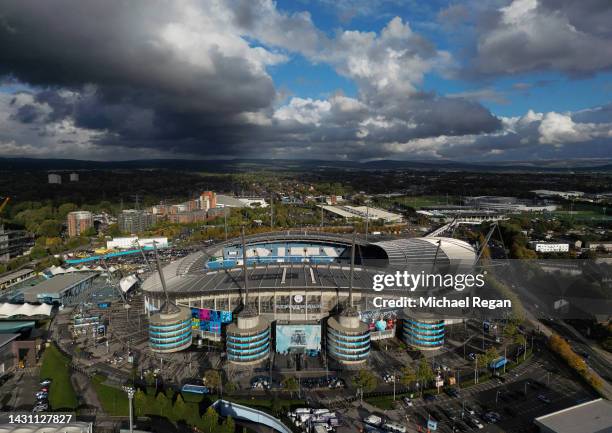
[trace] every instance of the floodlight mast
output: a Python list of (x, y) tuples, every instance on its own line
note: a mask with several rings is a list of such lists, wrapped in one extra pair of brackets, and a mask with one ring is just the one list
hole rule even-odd
[(144, 247), (140, 245), (138, 238), (137, 240), (136, 238), (134, 242), (140, 251), (147, 266), (151, 272), (154, 272), (153, 268), (148, 260), (144, 251)]
[(155, 241), (153, 241), (153, 246), (158, 273), (160, 278), (160, 280), (162, 287), (166, 300), (167, 304), (168, 303), (170, 302), (168, 293), (166, 285), (165, 278), (162, 271), (156, 245), (158, 243)]
[(104, 256), (101, 256), (101, 261), (107, 273), (110, 284), (114, 287), (116, 287), (124, 304), (127, 305), (127, 301), (124, 294), (122, 288), (121, 290), (120, 284), (116, 282), (112, 274), (112, 273), (108, 267), (105, 259)]
[(350, 274), (349, 275), (349, 307), (352, 308), (353, 306), (353, 282), (354, 276), (355, 254), (356, 232), (354, 228), (353, 232), (351, 252)]
[(241, 227), (241, 241), (242, 247), (243, 263), (242, 263), (244, 279), (244, 300), (243, 298), (244, 307), (246, 308), (248, 304), (248, 276), (247, 257), (244, 224)]

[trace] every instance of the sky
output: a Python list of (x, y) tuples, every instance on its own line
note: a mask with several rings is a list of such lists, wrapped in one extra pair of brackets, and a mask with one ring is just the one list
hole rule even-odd
[(159, 158), (217, 159), (238, 158), (352, 160), (451, 160), (469, 162), (612, 158), (612, 2), (608, 0), (276, 0), (46, 0), (0, 2), (0, 157), (69, 158), (95, 160), (117, 160)]

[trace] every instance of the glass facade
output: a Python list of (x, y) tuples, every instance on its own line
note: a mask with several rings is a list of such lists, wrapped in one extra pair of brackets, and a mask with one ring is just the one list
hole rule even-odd
[(337, 322), (328, 320), (327, 335), (327, 349), (329, 356), (340, 362), (353, 363), (366, 361), (370, 352), (370, 333), (367, 326), (361, 326), (357, 329), (348, 331), (337, 326)]
[(264, 359), (268, 356), (270, 349), (270, 329), (268, 328), (260, 332), (250, 335), (243, 333), (238, 333), (228, 332), (226, 338), (226, 347), (228, 360), (236, 362), (254, 362)]
[(444, 320), (420, 320), (409, 318), (403, 320), (403, 339), (406, 344), (422, 349), (436, 349), (443, 346), (445, 335), (445, 324)]
[(173, 352), (185, 349), (191, 345), (192, 341), (192, 328), (191, 317), (182, 320), (180, 317), (173, 321), (168, 320), (167, 323), (159, 323), (151, 324), (149, 328), (149, 342), (152, 350), (158, 352)]

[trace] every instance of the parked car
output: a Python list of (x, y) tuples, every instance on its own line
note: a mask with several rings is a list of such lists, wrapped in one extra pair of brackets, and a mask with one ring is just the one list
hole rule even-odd
[(541, 394), (537, 396), (538, 399), (543, 402), (547, 404), (549, 404), (551, 402), (549, 398), (542, 394)]
[(41, 379), (40, 386), (47, 386), (51, 384), (53, 379), (47, 378), (42, 380)]
[(405, 397), (404, 396), (403, 401), (406, 405), (411, 407), (413, 406), (413, 402), (412, 401), (409, 397)]
[(438, 398), (435, 395), (431, 394), (427, 394), (423, 396), (423, 398), (424, 400), (429, 402), (434, 401)]

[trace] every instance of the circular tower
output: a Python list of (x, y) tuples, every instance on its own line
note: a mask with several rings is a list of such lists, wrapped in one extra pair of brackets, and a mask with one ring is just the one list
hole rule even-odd
[(152, 351), (160, 353), (170, 353), (180, 351), (189, 347), (192, 343), (192, 321), (190, 308), (180, 307), (170, 302), (165, 302), (159, 311), (151, 315), (150, 319), (149, 334), (150, 347)]

